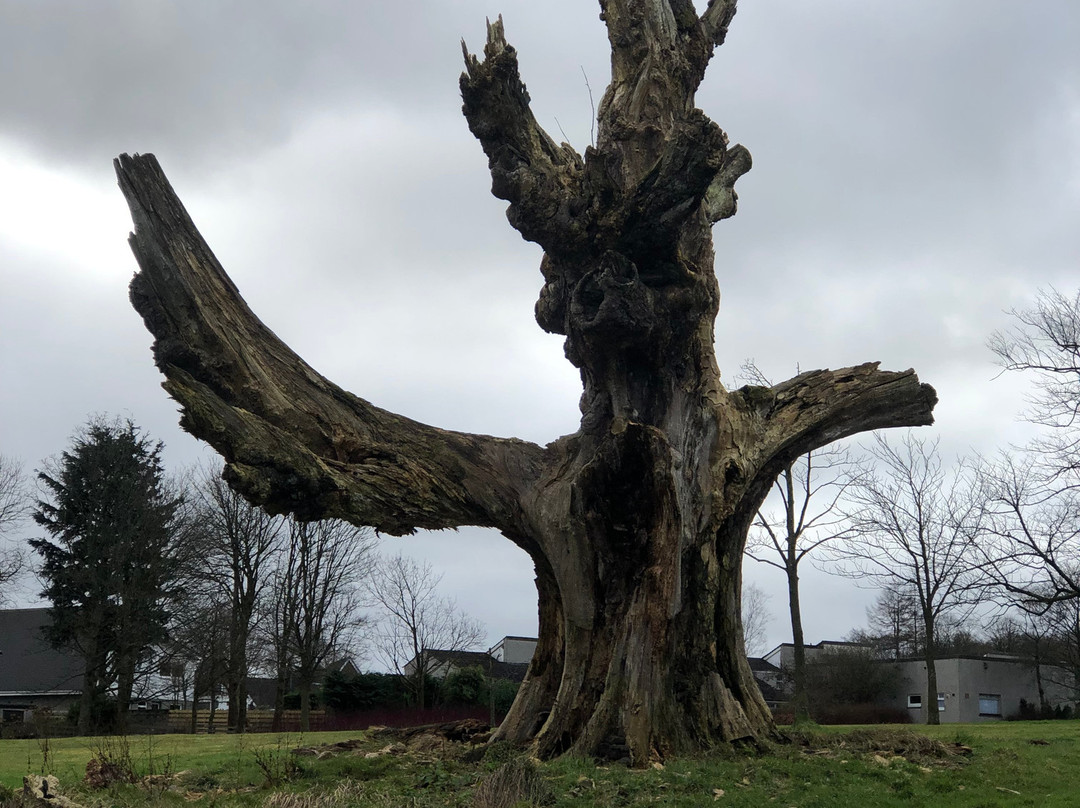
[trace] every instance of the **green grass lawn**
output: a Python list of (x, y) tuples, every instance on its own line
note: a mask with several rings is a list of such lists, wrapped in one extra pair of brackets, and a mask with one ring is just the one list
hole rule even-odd
[(52, 773), (64, 784), (82, 781), (88, 760), (101, 750), (114, 757), (124, 752), (124, 744), (137, 772), (142, 775), (191, 771), (208, 783), (216, 783), (228, 788), (240, 788), (264, 783), (265, 776), (257, 761), (259, 755), (265, 760), (279, 758), (301, 744), (326, 744), (357, 737), (357, 732), (312, 733), (305, 737), (299, 734), (199, 735), (183, 735), (131, 736), (127, 739), (82, 737), (42, 740), (0, 740), (0, 784), (13, 788), (22, 786), (22, 777), (28, 773)]
[[(1003, 808), (1015, 806), (1074, 808), (1080, 804), (1080, 721), (1060, 721), (863, 729), (888, 733), (866, 744), (866, 733), (851, 727), (814, 729), (799, 743), (780, 745), (766, 755), (726, 751), (640, 770), (564, 758), (531, 768), (535, 797), (519, 806), (707, 806), (827, 808), (883, 808), (912, 805), (939, 808)], [(79, 786), (87, 761), (98, 752), (118, 754), (117, 740), (80, 738), (49, 741), (47, 751), (40, 741), (0, 741), (0, 784), (18, 787), (24, 774), (45, 769), (58, 776), (65, 794), (92, 808), (157, 805), (246, 806), (269, 804), (273, 808), (350, 808), (354, 806), (473, 806), (476, 787), (514, 756), (512, 750), (496, 747), (474, 762), (435, 751), (364, 757), (387, 743), (370, 739), (362, 749), (322, 760), (303, 756), (291, 782), (270, 787), (266, 774), (284, 774), (294, 746), (326, 744), (357, 737), (361, 732), (296, 735), (138, 736), (127, 740), (131, 758), (139, 774), (188, 771), (173, 790), (126, 786), (96, 792)], [(970, 746), (971, 754), (924, 755), (926, 742), (912, 743), (897, 733), (915, 732), (951, 745)], [(479, 808), (507, 808), (515, 804), (488, 801)]]

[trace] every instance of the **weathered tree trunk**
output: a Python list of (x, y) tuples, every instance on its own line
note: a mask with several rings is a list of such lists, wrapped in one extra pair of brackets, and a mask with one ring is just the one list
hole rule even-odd
[(935, 394), (911, 372), (887, 373), (870, 364), (838, 371), (813, 371), (776, 386), (724, 390), (713, 354), (713, 321), (720, 305), (711, 236), (712, 224), (735, 213), (734, 182), (750, 168), (750, 157), (692, 104), (694, 92), (734, 12), (734, 2), (714, 0), (699, 18), (688, 0), (602, 1), (612, 47), (612, 82), (600, 104), (597, 147), (580, 156), (568, 145), (557, 146), (536, 124), (500, 21), (490, 26), (483, 62), (468, 54), (461, 82), (466, 119), (488, 155), (495, 195), (508, 199), (510, 224), (545, 249), (537, 321), (547, 331), (566, 335), (566, 355), (580, 370), (584, 388), (580, 430), (543, 448), (520, 441), (444, 431), (378, 409), (320, 377), (254, 317), (195, 229), (152, 156), (121, 156), (116, 167), (136, 225), (131, 243), (142, 270), (132, 282), (132, 301), (156, 339), (154, 349), (167, 389), (183, 406), (182, 426), (223, 453), (229, 484), (272, 512), (347, 519), (392, 534), (465, 525), (494, 526), (529, 553), (536, 565), (540, 623), (538, 647), (520, 693), (496, 737), (533, 743), (543, 757), (568, 751), (646, 762), (654, 757), (770, 735), (773, 723), (743, 654), (740, 603), (742, 554), (749, 525), (777, 474), (800, 454), (865, 429), (931, 423)]

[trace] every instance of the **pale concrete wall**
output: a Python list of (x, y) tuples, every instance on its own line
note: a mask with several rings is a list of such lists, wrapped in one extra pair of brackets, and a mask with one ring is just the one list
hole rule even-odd
[[(989, 657), (981, 658), (960, 657), (936, 660), (938, 692), (943, 695), (943, 708), (940, 714), (940, 723), (969, 723), (998, 721), (1018, 712), (1021, 699), (1037, 705), (1039, 698), (1034, 667), (1030, 662)], [(902, 678), (899, 693), (891, 706), (907, 710), (914, 723), (925, 723), (927, 711), (925, 706), (927, 681), (925, 662), (916, 660), (893, 663), (899, 670)], [(1044, 691), (1051, 706), (1072, 702), (1075, 696), (1067, 671), (1042, 665)], [(996, 696), (999, 710), (997, 714), (980, 710), (980, 697)], [(917, 708), (908, 705), (911, 696), (921, 696), (923, 704)], [(990, 705), (990, 699), (984, 699), (984, 708)]]
[(517, 637), (504, 637), (498, 644), (491, 649), (490, 653), (496, 660), (510, 664), (530, 663), (537, 643), (537, 639)]

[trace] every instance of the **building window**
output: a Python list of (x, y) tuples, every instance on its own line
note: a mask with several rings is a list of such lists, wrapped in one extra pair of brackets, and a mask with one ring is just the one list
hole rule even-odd
[(1000, 694), (989, 694), (979, 693), (979, 714), (986, 716), (1001, 716), (1001, 698)]
[(907, 706), (910, 708), (922, 708), (922, 694), (914, 694), (908, 696), (908, 701)]
[(942, 713), (945, 709), (945, 693), (937, 693), (938, 711)]

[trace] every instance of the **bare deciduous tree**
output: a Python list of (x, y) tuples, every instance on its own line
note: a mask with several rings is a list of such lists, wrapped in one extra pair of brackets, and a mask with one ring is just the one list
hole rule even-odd
[(1044, 478), (1059, 480), (1059, 487), (1074, 487), (1080, 480), (1080, 350), (1080, 293), (1071, 299), (1052, 288), (1039, 292), (1033, 309), (1011, 311), (1015, 323), (1011, 328), (993, 333), (989, 341), (989, 346), (1005, 370), (1034, 375), (1036, 392), (1031, 398), (1027, 418), (1034, 423), (1048, 428), (1048, 432), (1033, 445)]
[(22, 517), (27, 509), (27, 501), (24, 476), (21, 463), (10, 457), (0, 453), (0, 534), (4, 533)]
[(749, 657), (758, 656), (764, 649), (769, 624), (772, 620), (772, 615), (768, 609), (769, 595), (760, 587), (754, 584), (747, 584), (743, 586), (741, 603), (745, 653)]
[(939, 724), (937, 693), (935, 627), (944, 614), (970, 603), (978, 564), (973, 544), (981, 523), (982, 507), (973, 476), (964, 465), (949, 473), (943, 469), (935, 442), (922, 441), (909, 434), (896, 446), (878, 434), (868, 452), (875, 463), (849, 488), (853, 534), (847, 541), (832, 548), (842, 573), (881, 585), (897, 587), (915, 594), (925, 636), (923, 654), (928, 676), (927, 724)]
[(713, 322), (720, 306), (712, 240), (713, 224), (736, 213), (735, 181), (750, 169), (750, 155), (695, 106), (695, 93), (735, 13), (735, 0), (712, 0), (699, 15), (690, 0), (602, 0), (611, 51), (611, 82), (599, 105), (596, 144), (581, 154), (549, 137), (535, 118), (501, 19), (489, 25), (483, 59), (467, 53), (460, 83), (466, 120), (488, 158), (494, 194), (509, 201), (508, 221), (526, 238), (542, 246), (543, 288), (534, 312), (542, 329), (565, 337), (565, 356), (581, 371), (581, 428), (547, 446), (432, 428), (379, 408), (340, 389), (307, 365), (254, 316), (197, 231), (153, 156), (120, 156), (115, 165), (136, 226), (130, 242), (142, 269), (133, 280), (130, 298), (155, 337), (154, 353), (168, 390), (184, 408), (183, 425), (225, 455), (229, 483), (270, 510), (312, 518), (338, 517), (394, 535), (469, 525), (495, 527), (532, 556), (539, 598), (539, 640), (529, 673), (495, 739), (533, 743), (541, 758), (561, 754), (629, 756), (635, 763), (736, 739), (765, 739), (774, 725), (744, 655), (739, 613), (742, 558), (748, 527), (777, 475), (797, 457), (848, 435), (877, 428), (929, 424), (937, 395), (911, 371), (883, 372), (874, 363), (835, 371), (813, 371), (773, 386), (725, 390), (715, 359)]
[[(0, 544), (5, 540), (5, 536), (21, 520), (27, 509), (27, 501), (24, 477), (21, 464), (11, 457), (0, 455)], [(0, 605), (5, 604), (17, 580), (26, 568), (27, 564), (25, 556), (17, 546), (0, 547)]]
[(809, 718), (804, 636), (802, 623), (799, 578), (799, 568), (806, 557), (828, 542), (845, 537), (851, 531), (851, 524), (837, 506), (841, 498), (856, 478), (851, 472), (854, 467), (846, 450), (826, 448), (799, 457), (783, 469), (775, 484), (775, 509), (771, 508), (769, 499), (758, 512), (747, 545), (747, 555), (756, 561), (776, 567), (784, 573), (787, 585), (790, 623), (792, 630), (794, 658), (793, 675), (793, 709), (796, 720)]
[(229, 659), (229, 632), (231, 620), (231, 606), (217, 587), (203, 587), (188, 590), (182, 605), (170, 626), (169, 637), (161, 649), (160, 670), (169, 674), (168, 691), (178, 700), (190, 698), (190, 733), (198, 732), (198, 706), (205, 700), (209, 708), (206, 727), (209, 732), (215, 731), (222, 684), (226, 683)]
[(352, 653), (361, 619), (359, 585), (370, 573), (373, 562), (374, 538), (370, 530), (352, 526), (337, 520), (307, 522), (294, 519), (289, 521), (287, 546), (282, 556), (276, 584), (280, 587), (277, 600), (284, 612), (277, 621), (284, 629), (284, 643), (300, 695), (301, 731), (309, 731), (312, 686), (323, 667), (340, 656)]
[(385, 665), (407, 679), (416, 702), (421, 707), (428, 707), (427, 680), (433, 673), (436, 661), (430, 652), (438, 650), (455, 652), (475, 649), (484, 637), (483, 625), (460, 611), (452, 600), (439, 595), (438, 586), (442, 577), (429, 565), (398, 555), (379, 559), (371, 579), (370, 592), (373, 603), (383, 613), (375, 632), (375, 650)]
[(984, 538), (979, 544), (983, 572), (1008, 602), (1013, 602), (1030, 611), (1045, 611), (1051, 604), (1080, 598), (1080, 491), (1070, 486), (1058, 486), (1059, 476), (1046, 476), (1041, 457), (1037, 454), (1018, 455), (1003, 452), (993, 464), (984, 463), (980, 468), (987, 511)]
[(918, 654), (922, 646), (924, 635), (917, 594), (912, 587), (896, 581), (886, 581), (874, 604), (867, 609), (868, 633), (859, 637), (859, 641), (867, 642), (886, 658), (897, 659)]
[(249, 658), (258, 601), (270, 578), (273, 559), (282, 547), (282, 522), (249, 503), (225, 484), (217, 471), (203, 471), (197, 484), (199, 519), (206, 536), (203, 575), (217, 591), (219, 598), (228, 603), (228, 651), (224, 668), (224, 678), (228, 701), (228, 726), (241, 731), (246, 725), (247, 700), (246, 683), (249, 672)]
[(1040, 292), (1032, 309), (1013, 312), (1014, 326), (991, 336), (990, 346), (1005, 369), (1034, 375), (1036, 390), (1026, 417), (1046, 430), (1023, 454), (1005, 453), (981, 466), (990, 515), (988, 540), (981, 545), (985, 571), (1004, 599), (1034, 614), (1043, 614), (1063, 603), (1080, 599), (1080, 380), (1080, 294), (1070, 298), (1051, 288)]

